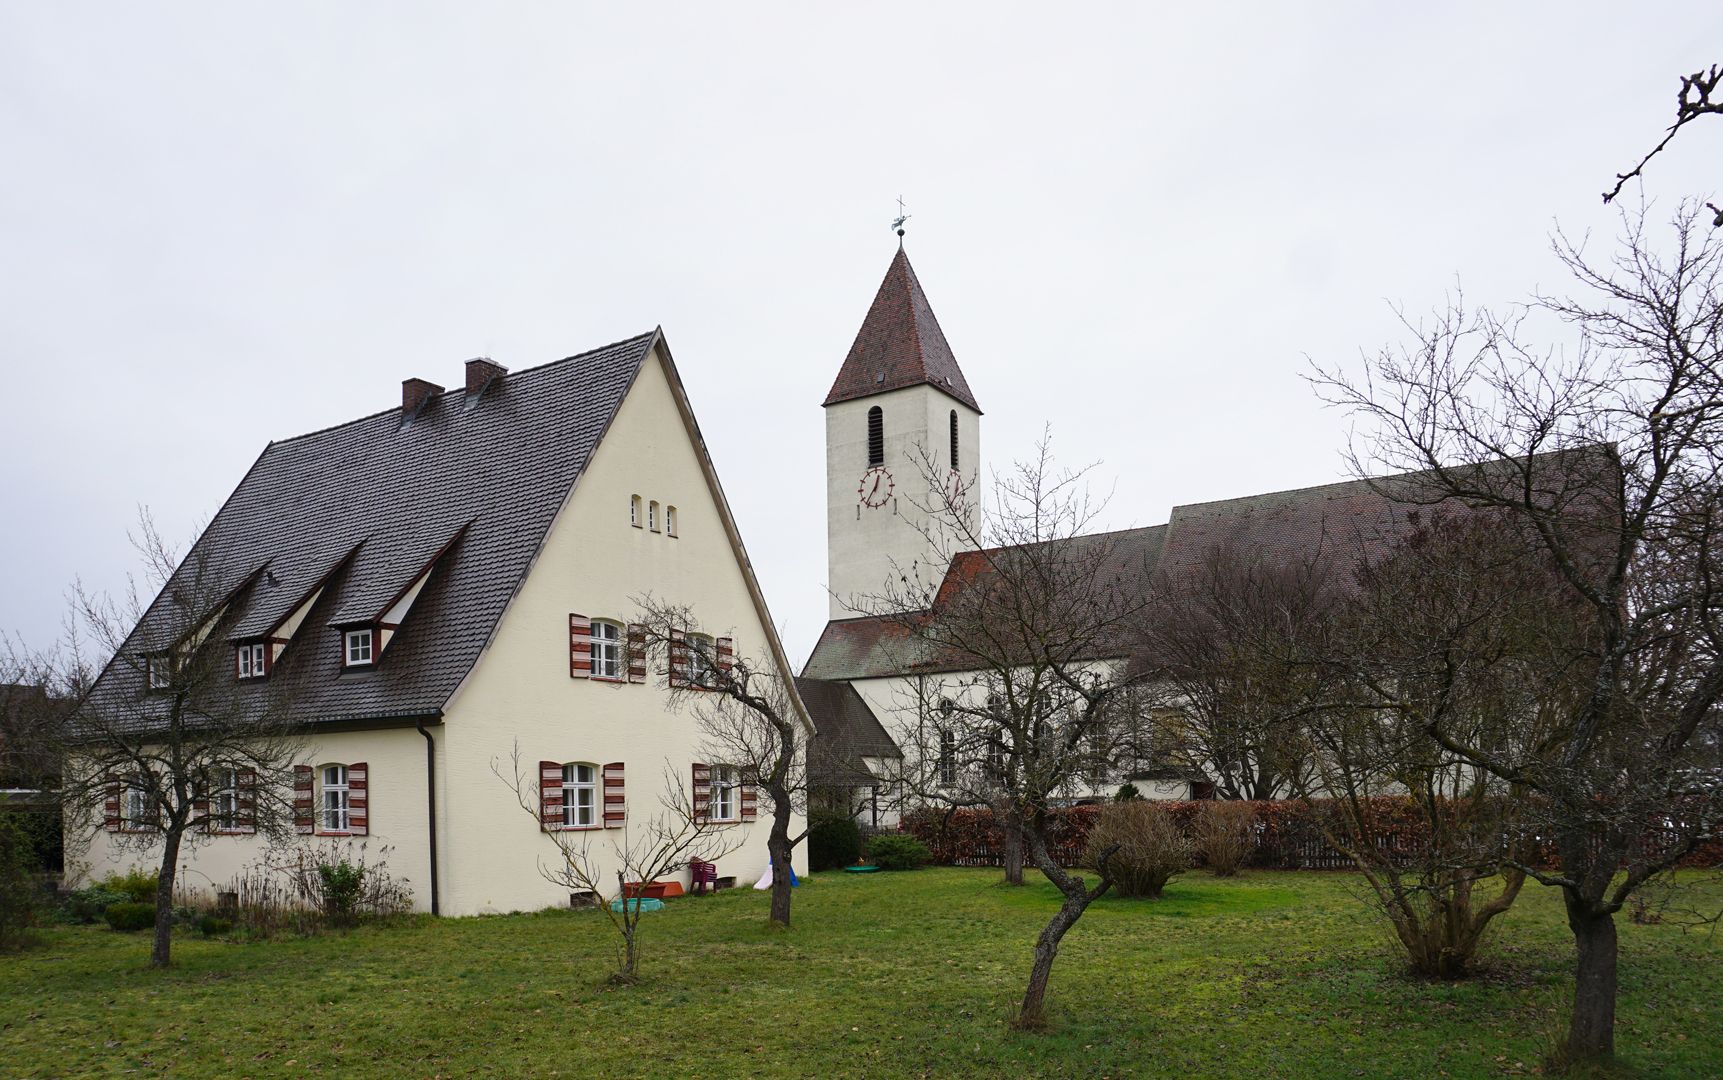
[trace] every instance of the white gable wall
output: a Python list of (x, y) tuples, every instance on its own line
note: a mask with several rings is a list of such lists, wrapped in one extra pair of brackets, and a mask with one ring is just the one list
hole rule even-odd
[[(507, 773), (516, 741), (530, 784), (541, 761), (625, 764), (628, 821), (632, 828), (661, 813), (667, 770), (685, 786), (702, 737), (692, 716), (672, 711), (656, 661), (644, 685), (569, 677), (568, 614), (628, 623), (642, 594), (691, 607), (702, 621), (702, 632), (734, 638), (738, 657), (769, 663), (768, 637), (680, 413), (661, 355), (648, 360), (549, 534), (536, 563), (501, 621), (491, 644), (453, 699), (438, 735), (446, 792), (442, 874), (444, 911), (453, 915), (566, 905), (569, 891), (545, 882), (537, 866), (558, 856), (555, 844), (518, 805), (513, 791), (493, 773), (493, 763)], [(761, 796), (758, 820), (724, 829), (747, 840), (743, 850), (719, 859), (719, 874), (749, 885), (765, 870), (769, 803)], [(630, 525), (630, 499), (633, 495), (677, 509), (678, 537)], [(583, 835), (604, 859), (624, 831), (599, 829)]]

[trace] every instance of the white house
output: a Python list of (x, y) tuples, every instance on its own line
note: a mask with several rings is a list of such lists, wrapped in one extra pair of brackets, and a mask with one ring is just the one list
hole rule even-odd
[[(719, 874), (751, 881), (767, 866), (766, 819), (749, 787), (725, 763), (700, 760), (701, 732), (661, 684), (665, 672), (647, 670), (633, 600), (647, 593), (688, 607), (719, 636), (687, 651), (716, 663), (741, 654), (786, 678), (790, 670), (662, 332), (654, 332), (513, 374), (485, 359), (467, 362), (465, 385), (451, 391), (421, 379), (405, 380), (401, 407), (268, 446), (195, 544), (192, 554), (236, 584), (232, 606), (200, 647), (232, 650), (235, 686), (287, 694), (310, 748), (297, 770), (296, 830), (306, 844), (357, 838), (392, 848), (390, 871), (409, 878), (416, 907), (457, 915), (566, 905), (571, 897), (538, 873), (559, 851), (547, 831), (583, 830), (602, 864), (609, 841), (650, 819), (686, 780), (699, 807), (741, 845), (720, 859)], [(244, 822), (245, 790), (218, 791), (209, 829), (187, 856), (184, 883), (219, 888), (261, 855), (261, 840)], [(85, 875), (148, 860), (116, 835), (130, 826), (128, 800), (117, 791), (85, 857)], [(517, 748), (544, 790), (536, 822), (501, 778)], [(97, 694), (150, 695), (146, 675), (114, 662), (98, 681)], [(145, 648), (151, 639), (148, 615), (125, 649)]]

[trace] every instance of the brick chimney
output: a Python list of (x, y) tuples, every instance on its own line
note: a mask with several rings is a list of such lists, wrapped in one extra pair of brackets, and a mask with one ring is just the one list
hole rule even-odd
[(435, 397), (444, 392), (444, 387), (419, 378), (411, 378), (402, 381), (402, 420), (410, 420), (415, 416)]
[(492, 380), (507, 374), (507, 369), (487, 358), (476, 358), (466, 361), (466, 392), (469, 397), (482, 393)]

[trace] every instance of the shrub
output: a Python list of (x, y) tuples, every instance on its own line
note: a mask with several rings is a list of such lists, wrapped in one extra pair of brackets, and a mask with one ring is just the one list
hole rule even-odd
[(206, 937), (216, 937), (230, 933), (233, 928), (233, 923), (227, 919), (212, 915), (205, 915), (198, 922), (198, 929)]
[(348, 925), (353, 922), (362, 893), (366, 871), (363, 865), (357, 865), (344, 861), (320, 864), (316, 867), (324, 913), (335, 925)]
[(139, 867), (135, 867), (122, 874), (113, 874), (97, 882), (97, 886), (108, 892), (123, 895), (132, 902), (153, 904), (158, 886), (158, 873)]
[(931, 860), (931, 853), (926, 845), (914, 836), (903, 833), (884, 833), (871, 838), (868, 843), (868, 854), (870, 859), (883, 870), (913, 870), (926, 865)]
[(130, 897), (121, 893), (112, 892), (100, 886), (90, 886), (67, 893), (61, 907), (60, 916), (67, 921), (82, 924), (92, 924), (100, 920), (108, 905), (129, 901)]
[(848, 815), (825, 812), (815, 817), (810, 823), (808, 840), (810, 870), (817, 871), (845, 867), (860, 860), (862, 848), (860, 829), (855, 820)]
[(134, 932), (154, 927), (156, 914), (154, 904), (127, 901), (123, 901), (108, 905), (104, 913), (104, 918), (114, 930), (122, 932)]
[(12, 814), (0, 815), (0, 948), (9, 948), (22, 943), (25, 933), (35, 922), (41, 902), (41, 892), (36, 878), (37, 864), (33, 847), (23, 829), (12, 820)]
[(1254, 849), (1255, 833), (1255, 810), (1251, 803), (1225, 801), (1209, 801), (1198, 812), (1193, 823), (1195, 844), (1207, 867), (1217, 878), (1235, 875)]
[(1120, 896), (1158, 899), (1168, 881), (1190, 867), (1193, 847), (1168, 810), (1146, 800), (1132, 800), (1103, 807), (1088, 837), (1087, 864), (1098, 870), (1102, 855), (1114, 847), (1106, 870)]
[(1140, 791), (1134, 783), (1126, 782), (1120, 786), (1114, 796), (1114, 802), (1125, 802), (1143, 798)]

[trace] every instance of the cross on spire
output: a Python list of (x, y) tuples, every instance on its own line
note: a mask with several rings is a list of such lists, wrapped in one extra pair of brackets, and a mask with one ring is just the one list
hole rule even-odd
[(905, 199), (900, 195), (897, 199), (899, 214), (891, 224), (900, 239), (900, 248), (905, 233), (904, 224), (910, 217), (905, 211)]

